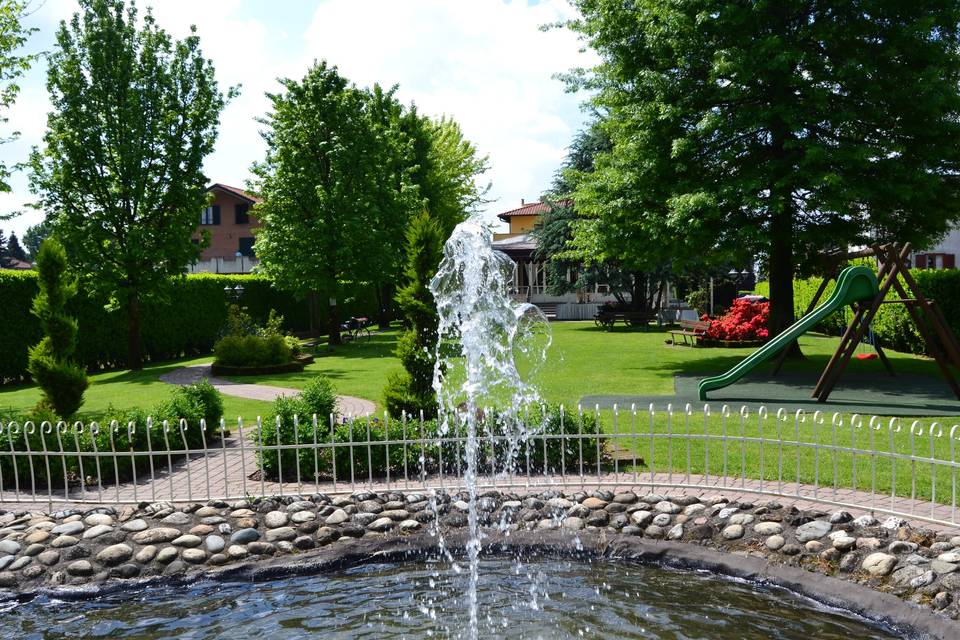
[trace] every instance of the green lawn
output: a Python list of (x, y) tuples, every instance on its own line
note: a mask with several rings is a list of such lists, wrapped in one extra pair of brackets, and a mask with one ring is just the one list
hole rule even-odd
[[(534, 379), (546, 401), (575, 407), (582, 396), (587, 394), (668, 395), (673, 391), (673, 376), (677, 373), (714, 373), (726, 370), (751, 353), (753, 349), (697, 349), (665, 345), (663, 331), (617, 330), (611, 333), (597, 329), (592, 322), (552, 323), (553, 341), (546, 364)], [(316, 361), (301, 372), (251, 377), (233, 377), (238, 381), (301, 389), (315, 375), (322, 374), (331, 378), (337, 393), (369, 399), (380, 405), (383, 386), (389, 373), (400, 368), (400, 363), (393, 354), (399, 332), (392, 329), (373, 335), (369, 340), (345, 344), (329, 350), (324, 344), (317, 348)], [(91, 377), (92, 384), (78, 419), (94, 419), (110, 405), (119, 408), (134, 406), (151, 407), (169, 395), (170, 387), (158, 380), (159, 375), (181, 366), (210, 361), (210, 356), (177, 361), (152, 364), (140, 372), (116, 371), (97, 374)], [(838, 342), (835, 338), (807, 334), (800, 341), (807, 359), (787, 364), (787, 370), (821, 370)], [(10, 419), (28, 410), (40, 399), (39, 391), (31, 385), (0, 387), (0, 418)], [(929, 359), (891, 352), (890, 356), (896, 371), (937, 375), (936, 366)], [(269, 411), (269, 403), (225, 397), (227, 415), (252, 419)], [(878, 360), (854, 362), (858, 371), (882, 374), (882, 367)]]
[[(100, 420), (111, 404), (114, 408), (121, 409), (139, 406), (149, 410), (171, 394), (173, 387), (159, 380), (160, 375), (181, 367), (211, 361), (210, 356), (150, 364), (141, 371), (113, 371), (96, 374), (90, 377), (91, 385), (85, 395), (85, 403), (74, 419), (86, 422)], [(40, 399), (40, 390), (34, 385), (19, 385), (10, 387), (0, 387), (0, 421), (21, 420)], [(241, 415), (248, 420), (269, 412), (270, 403), (224, 396), (225, 417), (230, 421)]]

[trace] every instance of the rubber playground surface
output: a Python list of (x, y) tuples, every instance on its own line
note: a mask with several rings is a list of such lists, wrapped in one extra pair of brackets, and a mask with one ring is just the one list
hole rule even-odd
[(675, 394), (671, 396), (629, 395), (588, 395), (580, 399), (585, 410), (598, 405), (602, 408), (610, 408), (614, 403), (622, 410), (629, 410), (632, 404), (644, 409), (653, 404), (656, 410), (664, 410), (671, 403), (674, 411), (681, 409), (688, 403), (698, 412), (707, 403), (715, 412), (725, 404), (737, 412), (743, 404), (754, 409), (764, 404), (771, 411), (778, 409), (851, 413), (884, 416), (957, 416), (960, 421), (960, 403), (942, 378), (917, 374), (867, 375), (847, 371), (840, 379), (826, 403), (819, 403), (810, 396), (821, 372), (782, 372), (773, 378), (767, 373), (751, 373), (732, 385), (709, 392), (706, 403), (698, 399), (698, 382), (707, 375), (679, 374), (675, 376)]

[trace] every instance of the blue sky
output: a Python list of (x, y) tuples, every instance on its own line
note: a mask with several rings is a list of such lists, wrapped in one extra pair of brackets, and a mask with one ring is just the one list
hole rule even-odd
[[(251, 163), (262, 158), (264, 148), (254, 119), (268, 110), (264, 92), (277, 90), (277, 77), (300, 78), (314, 59), (326, 59), (359, 86), (400, 84), (399, 98), (417, 104), (421, 112), (436, 116), (447, 114), (459, 121), (467, 135), (490, 160), (491, 169), (481, 180), (492, 184), (488, 218), (538, 196), (548, 185), (574, 133), (583, 125), (582, 95), (570, 95), (552, 74), (594, 62), (590, 54), (580, 53), (581, 43), (566, 30), (539, 31), (540, 25), (573, 15), (567, 0), (526, 1), (480, 0), (271, 0), (158, 0), (137, 3), (141, 9), (152, 5), (158, 23), (177, 38), (186, 35), (191, 24), (196, 24), (205, 55), (213, 60), (221, 86), (242, 84), (241, 95), (223, 111), (217, 148), (204, 164), (209, 180), (243, 187)], [(0, 146), (0, 153), (8, 165), (25, 160), (31, 146), (40, 145), (49, 108), (45, 85), (46, 64), (41, 60), (22, 81), (22, 92), (0, 135), (19, 130), (20, 140)], [(57, 24), (76, 10), (75, 0), (33, 0), (35, 11), (25, 22), (39, 29), (28, 44), (31, 51), (51, 49)], [(12, 193), (0, 195), (0, 214), (20, 209), (31, 199), (25, 174), (14, 175)], [(19, 233), (42, 218), (41, 212), (29, 211), (13, 221), (0, 222), (0, 228)]]

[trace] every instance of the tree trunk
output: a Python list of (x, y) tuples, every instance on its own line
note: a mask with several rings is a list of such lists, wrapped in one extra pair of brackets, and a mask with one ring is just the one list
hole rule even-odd
[(634, 310), (644, 310), (648, 306), (647, 302), (646, 291), (647, 279), (646, 274), (639, 272), (632, 272), (632, 306)]
[(309, 321), (309, 329), (311, 337), (315, 338), (320, 335), (321, 319), (320, 310), (319, 293), (315, 290), (309, 292), (307, 300)]
[(387, 282), (376, 286), (378, 306), (378, 323), (381, 330), (388, 329), (392, 318), (391, 312), (393, 295), (393, 287), (391, 283)]
[[(769, 259), (770, 312), (768, 326), (771, 339), (780, 334), (794, 322), (793, 259), (793, 221), (790, 212), (779, 211), (774, 214), (771, 226), (771, 243)], [(793, 341), (787, 352), (790, 357), (802, 357), (798, 342)]]
[(141, 344), (141, 337), (140, 316), (139, 293), (135, 291), (131, 291), (128, 296), (127, 303), (128, 325), (128, 342), (127, 365), (129, 370), (141, 370), (143, 366)]
[(337, 345), (341, 344), (340, 323), (339, 308), (334, 300), (334, 303), (329, 305), (328, 316), (328, 345)]

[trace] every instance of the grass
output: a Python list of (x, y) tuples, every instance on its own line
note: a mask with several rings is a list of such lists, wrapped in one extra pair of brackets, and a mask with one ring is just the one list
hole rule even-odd
[[(100, 420), (110, 406), (120, 410), (137, 406), (150, 409), (169, 397), (173, 390), (172, 386), (159, 380), (160, 376), (181, 367), (209, 362), (210, 356), (190, 359), (148, 364), (142, 371), (119, 370), (100, 373), (90, 376), (91, 386), (85, 394), (85, 403), (73, 419), (86, 422)], [(0, 421), (23, 420), (41, 398), (41, 391), (34, 385), (18, 385), (10, 387), (0, 387)], [(258, 414), (266, 415), (270, 408), (270, 403), (233, 397), (224, 395), (224, 417), (230, 422), (237, 416), (243, 416), (246, 420), (255, 419)]]
[[(666, 334), (661, 331), (601, 331), (590, 322), (567, 322), (552, 324), (553, 342), (548, 354), (548, 361), (534, 380), (546, 401), (575, 407), (582, 396), (589, 394), (620, 395), (672, 395), (675, 373), (710, 374), (726, 370), (751, 353), (752, 349), (696, 349), (664, 345)], [(402, 366), (393, 354), (400, 331), (392, 329), (375, 334), (368, 340), (350, 343), (329, 349), (324, 345), (318, 347), (315, 362), (302, 371), (252, 377), (227, 377), (231, 380), (300, 389), (314, 376), (322, 374), (330, 378), (338, 394), (365, 398), (379, 404), (387, 376)], [(150, 407), (169, 396), (170, 386), (159, 381), (159, 376), (176, 368), (211, 361), (210, 356), (152, 364), (138, 372), (116, 371), (95, 374), (78, 419), (95, 419), (111, 405), (118, 409), (133, 406)], [(795, 371), (821, 371), (836, 345), (837, 338), (806, 334), (800, 341), (806, 357), (803, 361), (790, 362), (785, 369)], [(34, 384), (0, 388), (0, 418), (10, 419), (26, 414), (41, 397)], [(887, 352), (897, 372), (938, 375), (935, 364), (928, 359), (900, 353)], [(226, 415), (252, 419), (269, 411), (269, 403), (225, 396)], [(883, 374), (882, 366), (878, 360), (855, 361), (857, 372)]]

